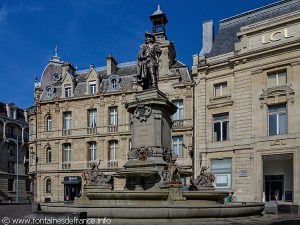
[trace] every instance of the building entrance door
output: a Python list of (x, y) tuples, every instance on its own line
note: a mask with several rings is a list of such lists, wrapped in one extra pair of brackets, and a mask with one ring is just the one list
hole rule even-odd
[(284, 178), (283, 175), (270, 175), (265, 177), (266, 195), (266, 201), (282, 201), (283, 199), (284, 182)]
[(293, 201), (294, 190), (293, 189), (294, 184), (293, 163), (293, 156), (292, 152), (287, 154), (280, 154), (266, 155), (262, 156), (263, 162), (263, 190), (265, 198), (263, 198), (266, 202), (273, 201), (282, 201), (284, 202), (289, 201)]

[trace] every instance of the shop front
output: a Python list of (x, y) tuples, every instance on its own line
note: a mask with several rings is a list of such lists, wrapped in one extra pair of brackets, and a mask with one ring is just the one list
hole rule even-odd
[(81, 187), (82, 183), (81, 178), (80, 176), (66, 176), (68, 177), (64, 177), (64, 183), (63, 181), (64, 187), (64, 201), (74, 201), (75, 197), (79, 197), (81, 194)]

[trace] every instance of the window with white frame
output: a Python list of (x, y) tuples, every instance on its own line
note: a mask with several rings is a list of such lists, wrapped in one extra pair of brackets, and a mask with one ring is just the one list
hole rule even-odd
[(88, 110), (88, 126), (89, 128), (93, 128), (96, 127), (97, 113), (97, 109), (92, 109)]
[(95, 161), (96, 159), (96, 142), (90, 142), (89, 145), (89, 160), (91, 161)]
[(112, 89), (116, 89), (117, 87), (117, 80), (115, 78), (111, 80), (112, 85)]
[(223, 114), (221, 114), (213, 115), (213, 142), (217, 142), (229, 140), (229, 114), (227, 113)]
[(114, 126), (116, 126), (118, 123), (118, 108), (116, 107), (110, 107), (109, 110), (109, 125)]
[(64, 119), (63, 123), (64, 122), (63, 126), (65, 130), (68, 130), (72, 128), (72, 113), (70, 112), (64, 112), (63, 116), (64, 116), (63, 120)]
[(90, 81), (89, 84), (89, 94), (96, 94), (96, 81)]
[(173, 152), (178, 156), (176, 157), (182, 158), (183, 156), (183, 136), (173, 136), (172, 139), (172, 148)]
[(52, 87), (47, 87), (46, 92), (46, 99), (51, 99), (52, 98), (54, 93), (52, 92), (54, 91)]
[(71, 144), (69, 143), (65, 143), (63, 146), (63, 162), (70, 162), (71, 160)]
[(51, 163), (52, 161), (52, 151), (50, 147), (49, 146), (46, 150), (46, 161), (47, 163)]
[(182, 121), (184, 118), (184, 109), (183, 100), (177, 100), (173, 101), (174, 105), (178, 106), (177, 107), (177, 111), (176, 112), (173, 116), (173, 120), (176, 121)]
[(53, 121), (51, 116), (48, 116), (47, 119), (47, 131), (52, 131), (53, 127)]
[(279, 105), (269, 106), (268, 111), (268, 118), (269, 136), (286, 134), (287, 132), (287, 119), (286, 106), (285, 104), (283, 105)]
[(215, 177), (215, 185), (216, 189), (231, 189), (232, 169), (232, 159), (230, 158), (226, 159), (212, 159), (211, 162), (211, 172)]
[(116, 161), (118, 158), (118, 141), (114, 140), (112, 141), (110, 141), (109, 144), (109, 157), (108, 155), (109, 161)]
[(65, 93), (65, 97), (71, 97), (71, 85), (66, 85), (64, 88), (65, 92), (63, 93)]
[(220, 83), (214, 84), (214, 97), (219, 97), (224, 96), (228, 94), (228, 91), (227, 82), (224, 82)]
[(267, 83), (268, 87), (271, 87), (283, 85), (287, 83), (287, 71), (285, 70), (280, 70), (282, 71), (271, 72), (273, 73), (268, 73), (267, 78)]

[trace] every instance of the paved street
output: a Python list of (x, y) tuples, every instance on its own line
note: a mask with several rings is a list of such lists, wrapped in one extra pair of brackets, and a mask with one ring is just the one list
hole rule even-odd
[[(300, 225), (300, 215), (280, 215), (268, 214), (260, 217), (242, 218), (218, 219), (197, 219), (188, 222), (184, 220), (175, 220), (170, 223), (161, 223), (151, 220), (151, 223), (148, 223), (149, 225), (162, 224), (198, 225), (240, 225), (238, 224), (252, 225)], [(27, 218), (25, 219), (42, 218), (74, 218), (74, 215), (69, 214), (62, 212), (60, 215), (56, 214), (47, 214), (33, 213), (31, 205), (0, 205), (0, 217), (1, 221), (0, 224), (8, 225), (10, 223), (3, 223), (2, 219), (6, 217), (10, 219), (17, 218)], [(121, 221), (117, 221), (112, 219), (110, 223), (95, 223), (98, 224), (132, 224), (132, 220)], [(18, 223), (21, 224), (30, 224), (29, 222), (27, 223)], [(140, 222), (135, 224), (141, 224)]]

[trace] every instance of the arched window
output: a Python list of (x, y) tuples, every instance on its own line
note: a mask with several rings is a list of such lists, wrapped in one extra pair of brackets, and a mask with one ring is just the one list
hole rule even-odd
[(46, 181), (46, 193), (51, 193), (51, 180), (49, 177)]
[(46, 161), (47, 163), (51, 163), (52, 161), (52, 151), (50, 147), (48, 147), (46, 151)]
[(47, 131), (52, 131), (53, 127), (53, 121), (51, 116), (48, 116), (47, 119)]

